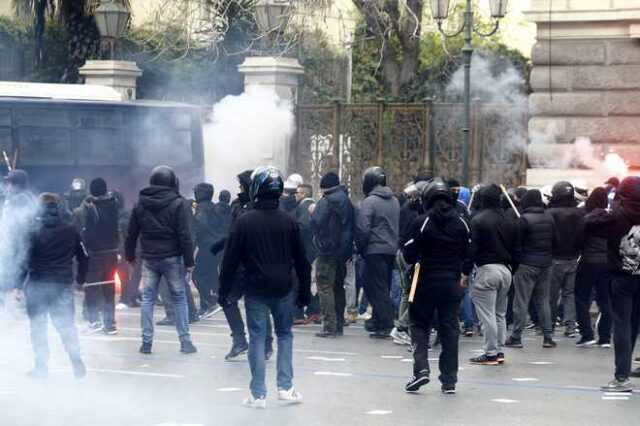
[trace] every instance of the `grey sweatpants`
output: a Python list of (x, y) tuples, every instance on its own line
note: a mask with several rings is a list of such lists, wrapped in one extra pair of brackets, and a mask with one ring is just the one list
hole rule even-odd
[(551, 271), (551, 266), (547, 267), (538, 267), (521, 264), (515, 274), (514, 279), (514, 301), (513, 306), (514, 320), (512, 336), (517, 339), (521, 339), (521, 335), (527, 320), (529, 303), (532, 299), (538, 313), (545, 339), (551, 339), (552, 327), (549, 304), (549, 291)]
[(470, 289), (471, 296), (476, 308), (477, 315), (482, 324), (483, 334), (483, 345), (484, 353), (489, 356), (495, 356), (499, 353), (505, 353), (506, 327), (506, 315), (508, 303), (508, 293), (512, 280), (511, 272), (507, 266), (500, 264), (489, 264), (477, 267), (475, 278), (472, 283)]
[(564, 312), (563, 323), (568, 331), (575, 329), (576, 319), (575, 292), (575, 281), (578, 264), (577, 260), (554, 260), (552, 268), (549, 300), (552, 323), (555, 323), (558, 316), (558, 308), (560, 297), (563, 299)]

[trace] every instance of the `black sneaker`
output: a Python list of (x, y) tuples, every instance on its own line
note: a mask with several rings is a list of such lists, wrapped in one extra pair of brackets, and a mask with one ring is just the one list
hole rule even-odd
[(511, 336), (506, 340), (505, 345), (506, 347), (513, 348), (523, 348), (523, 345), (521, 339), (517, 339), (512, 336)]
[(638, 357), (634, 359), (633, 363), (638, 364), (640, 364), (640, 357)]
[(455, 394), (456, 392), (456, 387), (454, 383), (443, 383), (441, 387), (441, 392), (444, 394)]
[(573, 338), (576, 336), (576, 332), (575, 329), (566, 329), (564, 333), (564, 337), (569, 338)]
[(471, 364), (478, 365), (498, 365), (498, 359), (496, 355), (493, 356), (489, 356), (485, 354), (484, 354), (477, 357), (472, 358), (469, 360)]
[(528, 322), (524, 327), (525, 330), (529, 330), (534, 329), (536, 328), (536, 324), (532, 322)]
[(197, 316), (190, 317), (188, 322), (190, 323), (188, 324), (193, 324), (199, 322), (200, 320), (199, 316), (195, 315)]
[(143, 343), (138, 351), (142, 354), (151, 354), (152, 344), (150, 343)]
[(611, 348), (611, 341), (609, 340), (599, 339), (596, 343), (597, 346), (601, 348)]
[(367, 332), (374, 332), (378, 330), (378, 326), (376, 322), (375, 324), (371, 319), (364, 321), (364, 327)]
[(630, 377), (639, 378), (640, 378), (640, 367), (635, 369), (630, 373)]
[(385, 329), (383, 330), (379, 330), (374, 332), (369, 335), (370, 338), (375, 339), (386, 339), (390, 337), (391, 337), (391, 333), (392, 329)]
[(169, 317), (165, 317), (165, 318), (156, 322), (156, 325), (161, 326), (175, 326), (175, 324), (176, 324), (174, 319)]
[(429, 371), (427, 370), (421, 370), (420, 372), (411, 377), (410, 381), (405, 385), (405, 392), (417, 392), (422, 386), (427, 384), (430, 382)]
[(269, 361), (273, 355), (274, 351), (273, 352), (273, 348), (271, 345), (267, 345), (265, 349), (265, 361)]
[(581, 347), (590, 347), (595, 345), (596, 344), (596, 340), (592, 338), (586, 338), (583, 336), (576, 342), (576, 346)]
[(241, 355), (246, 353), (248, 350), (248, 345), (245, 341), (244, 343), (238, 345), (234, 344), (229, 352), (225, 357), (225, 360), (230, 360), (235, 358)]
[(197, 352), (197, 349), (190, 340), (185, 341), (181, 342), (180, 352), (184, 354), (192, 354)]
[(547, 339), (544, 339), (543, 344), (543, 348), (555, 348), (557, 347), (557, 343), (552, 339), (551, 338)]
[(79, 356), (76, 356), (71, 358), (72, 367), (73, 371), (73, 374), (76, 379), (80, 379), (86, 376), (86, 369), (85, 365), (82, 360)]
[(499, 353), (498, 352), (497, 357), (498, 364), (504, 364), (505, 362), (505, 357), (504, 353)]
[(468, 326), (464, 327), (464, 336), (467, 337), (473, 337), (474, 333), (473, 328), (473, 326)]
[(334, 338), (336, 337), (336, 333), (325, 330), (321, 330), (320, 332), (316, 333), (315, 334), (316, 337), (323, 338)]

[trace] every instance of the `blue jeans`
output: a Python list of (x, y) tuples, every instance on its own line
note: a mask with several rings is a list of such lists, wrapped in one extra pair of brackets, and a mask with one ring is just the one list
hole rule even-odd
[(473, 327), (477, 323), (475, 309), (468, 288), (467, 288), (464, 293), (461, 305), (461, 316), (465, 327)]
[(400, 281), (400, 273), (398, 269), (394, 267), (392, 274), (391, 288), (390, 295), (395, 319), (398, 317), (400, 301), (402, 296), (402, 289)]
[(169, 287), (171, 297), (171, 301), (175, 312), (175, 317), (176, 327), (180, 341), (185, 342), (190, 340), (189, 331), (186, 292), (186, 273), (182, 258), (177, 256), (163, 259), (144, 259), (142, 265), (142, 294), (141, 313), (142, 339), (143, 343), (152, 343), (153, 339), (153, 312), (159, 285), (161, 278), (164, 277)]
[(265, 381), (265, 342), (270, 312), (273, 317), (275, 332), (277, 339), (277, 389), (287, 390), (292, 387), (293, 373), (292, 357), (293, 339), (292, 331), (293, 317), (293, 293), (289, 293), (286, 297), (262, 297), (245, 295), (245, 302), (246, 316), (250, 342), (248, 355), (252, 377), (250, 384), (251, 393), (256, 398), (265, 397), (267, 393)]

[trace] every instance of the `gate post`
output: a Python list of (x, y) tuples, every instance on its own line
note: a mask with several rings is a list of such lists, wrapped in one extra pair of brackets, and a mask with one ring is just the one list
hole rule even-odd
[(383, 167), (383, 137), (384, 127), (383, 122), (384, 118), (385, 100), (382, 98), (378, 98), (377, 102), (376, 121), (376, 165), (382, 167)]
[(476, 98), (472, 102), (472, 118), (471, 141), (471, 169), (469, 185), (471, 186), (481, 181), (482, 177), (482, 158), (483, 142), (480, 133), (481, 119), (480, 121), (481, 107), (480, 99)]
[(341, 106), (340, 102), (337, 98), (332, 100), (333, 108), (333, 114), (332, 118), (333, 122), (332, 143), (331, 147), (332, 151), (331, 166), (332, 170), (335, 170), (340, 177), (342, 175), (341, 171), (340, 156), (340, 124), (341, 116), (340, 114)]
[(423, 130), (424, 134), (423, 157), (422, 165), (423, 170), (429, 171), (434, 174), (434, 165), (435, 157), (434, 153), (432, 149), (431, 130), (431, 113), (432, 109), (433, 99), (429, 98), (426, 98), (423, 100), (424, 104), (424, 126)]

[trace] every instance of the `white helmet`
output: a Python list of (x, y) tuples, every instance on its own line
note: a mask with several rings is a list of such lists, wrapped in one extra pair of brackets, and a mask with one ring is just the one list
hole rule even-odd
[(296, 173), (294, 173), (289, 176), (284, 183), (284, 189), (287, 190), (295, 190), (301, 185), (305, 182), (304, 181), (301, 175)]

